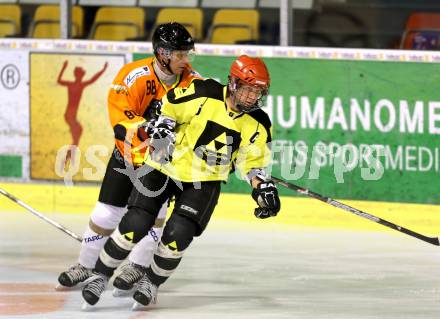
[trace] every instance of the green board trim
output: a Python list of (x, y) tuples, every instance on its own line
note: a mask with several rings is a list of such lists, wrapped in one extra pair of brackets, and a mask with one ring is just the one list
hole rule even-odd
[(22, 157), (17, 155), (0, 155), (0, 177), (12, 177), (21, 178), (22, 176)]

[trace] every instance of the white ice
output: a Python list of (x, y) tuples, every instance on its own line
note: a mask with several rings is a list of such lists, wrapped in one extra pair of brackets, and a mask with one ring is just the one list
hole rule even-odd
[[(234, 318), (253, 319), (282, 318), (344, 319), (403, 318), (419, 319), (440, 318), (440, 248), (391, 230), (380, 232), (369, 232), (307, 228), (288, 228), (261, 220), (258, 226), (250, 226), (243, 223), (213, 220), (203, 235), (192, 243), (177, 271), (159, 290), (158, 304), (143, 311), (131, 311), (132, 298), (113, 298), (110, 286), (92, 312), (81, 311), (82, 298), (79, 290), (67, 292), (43, 291), (34, 288), (28, 292), (9, 288), (19, 284), (29, 285), (42, 284), (55, 286), (58, 274), (75, 261), (81, 244), (29, 213), (0, 213), (0, 318), (18, 318), (79, 319), (83, 318), (124, 319), (155, 318), (198, 319)], [(31, 295), (42, 295), (56, 298), (61, 295), (65, 299), (60, 308), (51, 312), (31, 313), (33, 303), (28, 301)], [(81, 235), (87, 220), (87, 215), (72, 215), (50, 214), (49, 216)], [(31, 311), (27, 314), (11, 313), (11, 300), (20, 300), (20, 309)]]

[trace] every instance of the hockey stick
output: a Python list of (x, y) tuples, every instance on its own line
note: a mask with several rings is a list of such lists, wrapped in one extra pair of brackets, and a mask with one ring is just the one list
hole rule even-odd
[(272, 180), (276, 183), (281, 185), (287, 188), (295, 191), (303, 195), (307, 195), (308, 196), (349, 212), (377, 223), (406, 234), (421, 240), (440, 247), (440, 237), (430, 237), (423, 235), (390, 222), (375, 216), (362, 211), (350, 206), (337, 201), (331, 198), (323, 196), (319, 194), (290, 183), (278, 178), (272, 176)]
[(52, 220), (44, 215), (40, 213), (36, 210), (20, 200), (6, 191), (4, 189), (0, 188), (0, 193), (19, 205), (26, 209), (33, 214), (42, 219), (53, 226), (67, 234), (73, 238), (80, 242), (82, 242), (82, 238), (76, 234), (60, 224)]

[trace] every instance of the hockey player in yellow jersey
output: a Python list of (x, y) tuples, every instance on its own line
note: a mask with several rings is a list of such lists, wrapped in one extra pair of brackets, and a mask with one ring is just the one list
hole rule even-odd
[(174, 272), (194, 237), (202, 234), (208, 223), (218, 200), (221, 182), (226, 181), (233, 166), (245, 177), (252, 187), (252, 195), (258, 206), (253, 213), (259, 218), (275, 217), (281, 208), (277, 188), (266, 173), (270, 161), (271, 123), (266, 113), (260, 108), (268, 92), (271, 78), (262, 59), (240, 56), (232, 63), (228, 84), (224, 86), (213, 80), (195, 80), (186, 88), (177, 88), (168, 92), (163, 98), (160, 113), (151, 136), (149, 153), (143, 166), (139, 184), (133, 190), (129, 198), (128, 211), (106, 244), (96, 264), (94, 271), (96, 278), (83, 288), (82, 293), (87, 305), (96, 305), (103, 290), (101, 283), (108, 280), (117, 266), (127, 255), (132, 248), (147, 235), (147, 230), (153, 225), (161, 206), (173, 195), (176, 199), (174, 209), (164, 228), (164, 232), (151, 264), (138, 284), (134, 297), (137, 305), (147, 305), (155, 302), (158, 287)]
[[(115, 138), (115, 147), (108, 164), (101, 188), (98, 201), (90, 217), (89, 224), (84, 234), (84, 238), (77, 263), (67, 270), (61, 273), (58, 279), (60, 287), (72, 287), (83, 282), (90, 277), (101, 250), (108, 237), (116, 227), (126, 211), (127, 200), (133, 187), (132, 181), (129, 175), (122, 173), (132, 167), (131, 172), (141, 165), (144, 159), (147, 146), (145, 142), (149, 133), (145, 128), (150, 127), (156, 118), (156, 110), (162, 97), (171, 89), (178, 87), (187, 87), (193, 79), (201, 77), (191, 69), (189, 58), (194, 48), (194, 42), (188, 31), (181, 25), (177, 23), (167, 23), (157, 27), (153, 35), (153, 43), (154, 57), (144, 59), (129, 63), (122, 67), (112, 83), (108, 95), (108, 111)], [(166, 213), (166, 205), (164, 205), (158, 214), (156, 222), (142, 242), (135, 248), (130, 256), (130, 263), (125, 267), (118, 281), (127, 284), (124, 275), (128, 281), (136, 281), (142, 277), (144, 267), (149, 265), (153, 253), (161, 236)]]

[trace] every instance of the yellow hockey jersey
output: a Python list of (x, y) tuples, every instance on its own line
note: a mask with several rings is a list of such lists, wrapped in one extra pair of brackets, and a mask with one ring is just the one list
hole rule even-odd
[(150, 156), (147, 156), (146, 164), (177, 180), (184, 182), (211, 181), (226, 181), (233, 164), (240, 172), (245, 177), (252, 168), (265, 168), (270, 162), (271, 123), (267, 114), (260, 109), (249, 113), (236, 113), (228, 110), (225, 102), (226, 96), (226, 87), (213, 80), (200, 80), (196, 79), (186, 88), (178, 87), (168, 92), (162, 99), (161, 116), (174, 120), (176, 124), (176, 146), (170, 163), (160, 164), (152, 160)]

